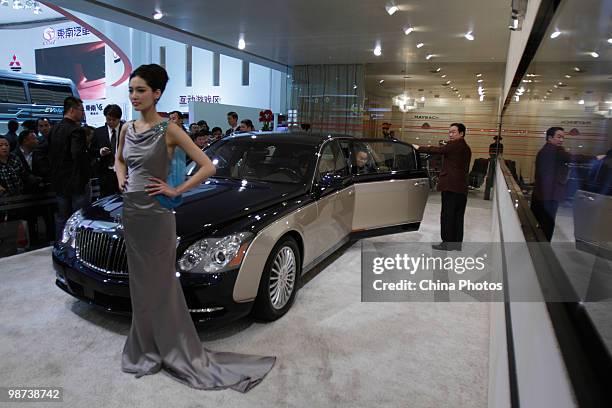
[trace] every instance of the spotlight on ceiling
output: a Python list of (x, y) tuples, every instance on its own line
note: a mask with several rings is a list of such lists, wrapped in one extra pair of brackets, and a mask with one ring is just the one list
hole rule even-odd
[(379, 82), (379, 84), (383, 84), (385, 80), (383, 79), (382, 78)]
[(445, 74), (441, 75), (441, 78), (446, 78), (446, 76), (448, 75)]
[(424, 43), (419, 43), (415, 46), (418, 48), (420, 48), (424, 46)]
[(240, 38), (238, 42), (238, 47), (240, 50), (244, 50), (246, 46), (246, 44), (244, 38)]
[(581, 68), (580, 68), (576, 66), (577, 67), (573, 67), (573, 70), (576, 72), (582, 72)]
[(405, 36), (406, 35), (408, 35), (414, 31), (414, 28), (412, 27), (408, 27), (404, 29)]
[(464, 36), (467, 40), (472, 41), (474, 40), (474, 37), (471, 31), (469, 32), (467, 32)]
[(433, 58), (434, 55), (432, 54), (428, 54), (426, 57), (427, 61), (428, 60), (432, 58)]
[(600, 55), (596, 52), (595, 51), (591, 52), (588, 54), (594, 58), (598, 58), (599, 56)]
[(374, 55), (376, 56), (380, 56), (382, 54), (382, 50), (380, 45), (376, 45), (373, 51)]
[(158, 20), (162, 19), (164, 16), (164, 14), (160, 11), (155, 11), (155, 13), (153, 15), (153, 19)]
[(482, 83), (484, 81), (482, 79), (478, 79), (477, 81), (478, 83)]
[(608, 38), (607, 41), (608, 43), (612, 44), (612, 38)]
[(554, 39), (560, 36), (561, 32), (559, 30), (555, 30), (550, 36), (551, 39)]
[(567, 74), (566, 73), (565, 78), (567, 78), (568, 79), (572, 77), (571, 75)]
[(385, 9), (389, 15), (392, 15), (400, 9), (397, 6), (392, 4), (389, 4), (385, 6)]
[(482, 75), (481, 73), (477, 73), (476, 76), (477, 77), (479, 78), (483, 76)]
[(441, 67), (437, 67), (439, 68), (436, 68), (435, 72), (440, 72), (441, 71)]
[(585, 101), (582, 99), (578, 101), (578, 104), (583, 105), (584, 105)]

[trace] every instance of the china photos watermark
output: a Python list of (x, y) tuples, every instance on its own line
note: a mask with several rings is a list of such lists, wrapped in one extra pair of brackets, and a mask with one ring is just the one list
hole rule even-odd
[(398, 301), (464, 301), (559, 302), (612, 302), (612, 260), (573, 242), (555, 243), (463, 243), (461, 250), (441, 251), (432, 248), (432, 243), (391, 243), (362, 240), (361, 272), (362, 302)]
[(413, 243), (393, 244), (364, 241), (362, 245), (362, 301), (369, 302), (392, 301), (503, 301), (504, 292), (503, 277), (498, 268), (494, 268), (496, 253), (490, 244), (464, 244), (461, 251), (440, 251), (432, 249), (432, 243)]

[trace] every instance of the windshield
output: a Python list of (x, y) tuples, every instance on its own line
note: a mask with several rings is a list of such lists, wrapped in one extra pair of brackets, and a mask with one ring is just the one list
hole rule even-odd
[[(217, 169), (215, 177), (253, 181), (258, 181), (299, 184), (304, 184), (312, 179), (312, 171), (316, 155), (315, 147), (311, 145), (301, 144), (284, 141), (273, 142), (248, 139), (233, 139), (226, 141), (221, 141), (213, 145), (205, 151)], [(198, 169), (194, 162), (187, 170), (187, 175), (192, 175)]]

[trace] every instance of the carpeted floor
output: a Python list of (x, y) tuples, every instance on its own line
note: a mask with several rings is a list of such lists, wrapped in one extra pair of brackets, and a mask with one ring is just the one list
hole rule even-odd
[[(120, 371), (121, 352), (130, 323), (129, 319), (105, 314), (70, 297), (55, 286), (49, 248), (0, 260), (0, 386), (64, 386), (64, 403), (13, 404), (17, 407), (125, 407), (487, 407), (489, 305), (485, 303), (360, 303), (360, 244), (345, 248), (300, 290), (296, 303), (288, 314), (275, 323), (262, 324), (246, 319), (215, 331), (200, 330), (201, 341), (210, 349), (278, 356), (277, 364), (262, 383), (245, 395), (232, 391), (199, 391), (186, 387), (162, 373), (137, 379)], [(488, 241), (490, 231), (491, 205), (471, 193), (466, 216), (466, 241)], [(438, 194), (430, 197), (421, 231), (386, 237), (390, 241), (438, 241), (440, 203)]]

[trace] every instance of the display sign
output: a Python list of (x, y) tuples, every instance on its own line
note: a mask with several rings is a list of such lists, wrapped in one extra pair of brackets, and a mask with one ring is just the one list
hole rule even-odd
[(185, 105), (191, 102), (197, 102), (216, 103), (220, 103), (220, 96), (202, 95), (179, 95), (179, 105)]

